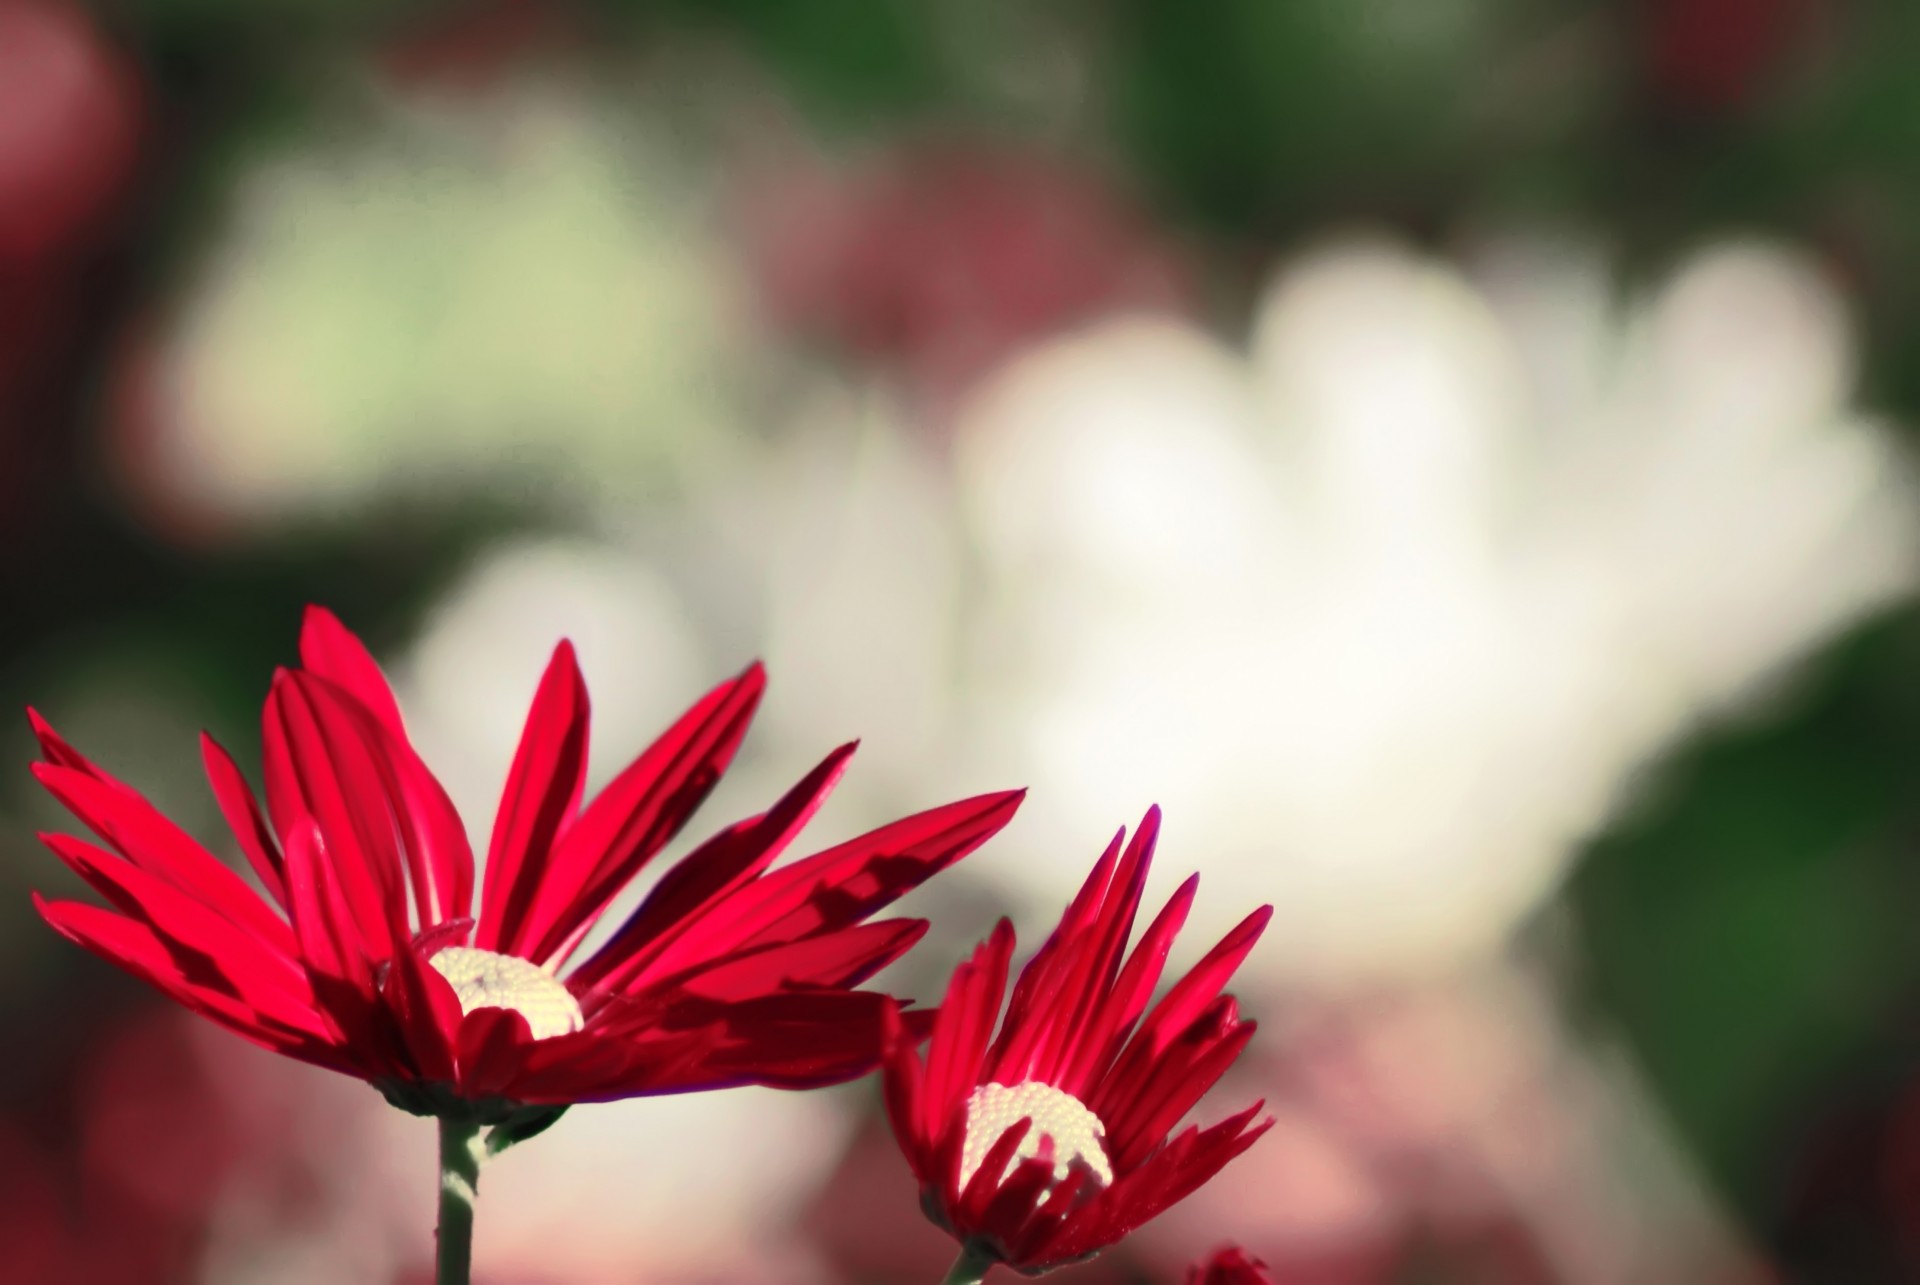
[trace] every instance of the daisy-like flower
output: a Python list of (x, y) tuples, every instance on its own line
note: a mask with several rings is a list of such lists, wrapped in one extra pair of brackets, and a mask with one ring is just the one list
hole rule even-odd
[(1264, 1262), (1252, 1257), (1239, 1247), (1231, 1246), (1218, 1251), (1205, 1262), (1191, 1268), (1186, 1278), (1185, 1285), (1273, 1285), (1273, 1279)]
[(265, 811), (229, 755), (208, 737), (201, 748), (214, 794), (266, 896), (32, 714), (44, 756), (35, 775), (101, 842), (45, 834), (46, 844), (114, 906), (35, 900), (56, 930), (263, 1048), (370, 1081), (402, 1108), (470, 1126), (544, 1127), (566, 1104), (751, 1084), (800, 1089), (844, 1081), (873, 1069), (895, 1017), (891, 998), (851, 989), (900, 955), (925, 931), (924, 921), (867, 917), (985, 841), (1013, 815), (1019, 793), (988, 794), (921, 813), (769, 871), (834, 785), (854, 747), (842, 746), (765, 812), (725, 828), (667, 871), (638, 907), (583, 963), (574, 957), (613, 899), (679, 830), (725, 770), (745, 732), (765, 683), (758, 664), (708, 693), (583, 808), (589, 699), (570, 644), (560, 643), (538, 687), (495, 819), (477, 913), (474, 862), (461, 818), (409, 742), (390, 688), (367, 650), (330, 614), (315, 607), (304, 621), (300, 667), (276, 674), (264, 711)]
[(1032, 1276), (1099, 1251), (1204, 1184), (1257, 1139), (1271, 1122), (1254, 1123), (1261, 1101), (1207, 1129), (1191, 1126), (1169, 1141), (1169, 1132), (1232, 1064), (1256, 1030), (1222, 989), (1258, 939), (1272, 912), (1264, 906), (1242, 921), (1149, 1011), (1148, 1003), (1198, 886), (1197, 874), (1179, 888), (1129, 955), (1126, 951), (1160, 825), (1158, 808), (1149, 811), (1123, 853), (1124, 829), (1101, 857), (1053, 935), (1020, 975), (996, 1039), (993, 1031), (1016, 942), (1005, 920), (952, 977), (924, 1062), (915, 1051), (918, 1041), (891, 1007), (884, 1069), (887, 1107), (894, 1131), (921, 1186), (923, 1207), (964, 1248), (950, 1281), (978, 1281), (995, 1261)]

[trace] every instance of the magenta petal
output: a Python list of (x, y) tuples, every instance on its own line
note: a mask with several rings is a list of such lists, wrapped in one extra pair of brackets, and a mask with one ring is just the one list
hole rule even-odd
[(1025, 792), (1017, 791), (979, 796), (917, 814), (771, 872), (741, 888), (702, 917), (648, 966), (652, 974), (665, 977), (701, 958), (797, 939), (831, 927), (856, 923), (974, 850), (1010, 821)]
[(728, 1001), (801, 986), (842, 988), (857, 985), (905, 952), (926, 931), (926, 921), (903, 919), (873, 922), (795, 942), (781, 943), (719, 961), (711, 966), (692, 970), (674, 979), (676, 985), (691, 995)]
[(538, 885), (534, 901), (513, 939), (525, 948), (513, 951), (545, 966), (552, 963), (566, 944), (578, 941), (580, 926), (597, 918), (609, 901), (684, 824), (726, 769), (744, 734), (764, 687), (764, 673), (757, 664), (706, 695), (597, 796), (560, 839)]
[(261, 1047), (330, 1068), (354, 1072), (354, 1061), (347, 1052), (330, 1047), (316, 1018), (293, 1025), (253, 1008), (229, 986), (210, 986), (183, 973), (171, 948), (150, 926), (96, 906), (74, 902), (48, 902), (35, 893), (33, 903), (45, 921), (61, 935), (152, 986), (183, 1005)]
[(405, 949), (395, 955), (381, 990), (398, 1023), (400, 1038), (419, 1080), (451, 1084), (456, 1078), (455, 1044), (463, 1019), (460, 1002), (449, 983), (415, 950)]
[(284, 909), (288, 905), (283, 873), (284, 861), (277, 841), (260, 808), (255, 795), (229, 754), (209, 735), (203, 732), (201, 738), (203, 765), (218, 804), (243, 853), (268, 892)]
[(478, 948), (523, 954), (522, 930), (547, 877), (553, 843), (576, 815), (586, 770), (589, 721), (588, 695), (570, 642), (557, 645), (534, 697), (495, 818), (475, 940)]
[(317, 825), (363, 939), (372, 944), (388, 934), (388, 923), (407, 924), (405, 879), (398, 844), (396, 808), (369, 745), (350, 708), (337, 699), (326, 682), (303, 673), (282, 670), (273, 683), (263, 721), (265, 780), (269, 813), (284, 843), (308, 817)]
[(830, 794), (856, 747), (850, 744), (838, 748), (761, 816), (730, 826), (675, 864), (599, 951), (570, 975), (579, 984), (624, 991), (640, 987), (651, 973), (649, 966), (685, 931), (696, 931), (700, 913), (736, 891), (778, 858)]
[(385, 676), (364, 644), (328, 610), (311, 604), (305, 611), (299, 645), (302, 667), (346, 690), (381, 722), (395, 738), (405, 741), (406, 735), (400, 711)]
[(456, 1041), (459, 1092), (471, 1101), (506, 1096), (521, 1066), (526, 1049), (534, 1043), (530, 1028), (524, 1016), (510, 1009), (484, 1006), (466, 1015), (460, 1024)]
[(293, 941), (287, 926), (243, 879), (131, 790), (117, 782), (76, 769), (41, 762), (32, 766), (35, 776), (56, 799), (127, 860), (194, 899), (275, 950), (291, 951)]

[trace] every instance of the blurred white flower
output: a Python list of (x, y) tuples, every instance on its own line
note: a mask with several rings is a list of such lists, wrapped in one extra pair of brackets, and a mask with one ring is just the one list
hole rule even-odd
[(128, 444), (138, 479), (161, 503), (223, 521), (256, 522), (332, 512), (390, 495), (417, 498), (463, 485), (601, 499), (659, 492), (728, 448), (752, 351), (743, 292), (713, 231), (698, 181), (632, 104), (576, 87), (520, 83), (479, 98), (376, 97), (364, 128), (343, 126), (260, 164), (242, 183), (223, 236), (186, 298), (158, 361), (141, 438)]
[(1593, 259), (1544, 245), (1509, 246), (1490, 257), (1486, 285), (1392, 245), (1355, 242), (1310, 255), (1278, 278), (1261, 304), (1247, 360), (1173, 320), (1118, 320), (1035, 350), (987, 385), (958, 426), (960, 488), (985, 562), (972, 709), (1004, 731), (984, 742), (1020, 759), (1034, 792), (1019, 829), (974, 861), (1055, 905), (1077, 883), (1102, 836), (1155, 799), (1168, 806), (1168, 842), (1209, 877), (1198, 907), (1223, 923), (1261, 900), (1279, 909), (1256, 966), (1326, 980), (1418, 972), (1494, 950), (1551, 889), (1639, 767), (1697, 718), (1725, 708), (1835, 631), (1912, 587), (1920, 520), (1891, 439), (1848, 408), (1851, 342), (1839, 300), (1806, 264), (1778, 248), (1735, 244), (1699, 255), (1647, 300), (1616, 308)]

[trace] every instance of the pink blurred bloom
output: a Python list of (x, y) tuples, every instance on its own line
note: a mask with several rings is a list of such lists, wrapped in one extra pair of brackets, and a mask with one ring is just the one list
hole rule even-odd
[(900, 368), (922, 396), (943, 404), (1010, 352), (1033, 340), (1112, 311), (1183, 310), (1190, 295), (1187, 270), (1173, 244), (1102, 177), (1067, 159), (962, 142), (934, 142), (901, 149), (862, 168), (839, 173), (804, 158), (749, 182), (741, 202), (749, 253), (757, 261), (767, 305), (781, 324), (822, 335), (861, 356)]
[(1185, 1285), (1273, 1285), (1273, 1279), (1264, 1263), (1235, 1246), (1220, 1250), (1207, 1261), (1190, 1269)]

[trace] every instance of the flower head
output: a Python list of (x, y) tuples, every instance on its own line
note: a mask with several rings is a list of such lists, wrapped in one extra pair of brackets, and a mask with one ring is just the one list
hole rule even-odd
[(1264, 1262), (1250, 1256), (1236, 1245), (1219, 1250), (1205, 1262), (1190, 1269), (1184, 1285), (1273, 1285), (1273, 1280)]
[(926, 929), (923, 920), (866, 918), (993, 835), (1018, 807), (1018, 793), (989, 794), (924, 812), (769, 871), (835, 784), (854, 747), (842, 746), (765, 812), (723, 829), (666, 872), (638, 907), (584, 962), (571, 962), (612, 900), (681, 828), (729, 765), (765, 683), (758, 664), (708, 693), (583, 808), (588, 697), (570, 645), (560, 643), (539, 685), (497, 811), (477, 907), (473, 859), (462, 821), (408, 739), (392, 692), (365, 647), (327, 611), (310, 609), (301, 635), (301, 667), (276, 674), (264, 711), (265, 811), (230, 757), (208, 736), (201, 747), (211, 787), (265, 898), (125, 784), (105, 774), (32, 714), (44, 755), (35, 775), (105, 846), (58, 834), (43, 841), (114, 906), (35, 900), (56, 930), (257, 1045), (370, 1081), (407, 1110), (492, 1122), (531, 1121), (573, 1102), (753, 1084), (801, 1088), (843, 1081), (873, 1068), (896, 1010), (888, 997), (851, 989), (904, 952)]
[(1259, 937), (1272, 911), (1264, 906), (1241, 922), (1151, 1010), (1146, 1007), (1197, 889), (1197, 875), (1185, 882), (1124, 959), (1160, 823), (1154, 808), (1122, 852), (1123, 830), (1101, 858), (1049, 941), (1021, 973), (996, 1039), (994, 1032), (1015, 940), (1006, 921), (955, 971), (923, 1064), (905, 1024), (890, 1009), (885, 1094), (893, 1129), (918, 1180), (929, 1216), (975, 1252), (1031, 1275), (1096, 1252), (1198, 1188), (1257, 1139), (1271, 1121), (1254, 1122), (1261, 1102), (1204, 1131), (1193, 1125), (1169, 1141), (1169, 1132), (1230, 1066), (1256, 1030), (1222, 989)]

